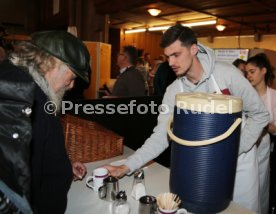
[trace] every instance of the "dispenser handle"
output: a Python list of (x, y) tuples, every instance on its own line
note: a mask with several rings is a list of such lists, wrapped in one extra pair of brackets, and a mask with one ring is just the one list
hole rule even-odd
[(169, 136), (173, 141), (182, 145), (189, 146), (202, 146), (216, 143), (223, 140), (231, 135), (236, 128), (240, 125), (242, 121), (241, 118), (237, 118), (235, 121), (228, 130), (224, 133), (218, 136), (206, 140), (196, 141), (190, 141), (182, 139), (174, 135), (171, 129), (172, 117), (170, 117), (167, 126), (167, 131)]

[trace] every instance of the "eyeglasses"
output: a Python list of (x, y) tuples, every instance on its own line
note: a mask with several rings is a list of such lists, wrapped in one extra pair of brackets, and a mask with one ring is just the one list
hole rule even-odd
[(118, 56), (125, 56), (125, 53), (118, 53)]

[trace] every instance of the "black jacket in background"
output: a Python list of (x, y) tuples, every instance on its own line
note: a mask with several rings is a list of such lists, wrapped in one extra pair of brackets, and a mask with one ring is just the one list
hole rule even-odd
[(22, 196), (26, 196), (29, 200), (30, 192), (30, 143), (32, 135), (32, 130), (30, 117), (32, 104), (34, 97), (34, 91), (35, 85), (30, 76), (22, 70), (14, 66), (7, 60), (0, 63), (0, 179), (12, 190)]
[(167, 87), (176, 79), (176, 75), (172, 68), (169, 65), (168, 61), (167, 61), (160, 64), (155, 74), (154, 79), (154, 95), (158, 95), (162, 96), (165, 94), (166, 90)]

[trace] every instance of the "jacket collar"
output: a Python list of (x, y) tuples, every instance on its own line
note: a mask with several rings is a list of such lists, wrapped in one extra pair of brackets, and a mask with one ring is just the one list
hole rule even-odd
[(29, 73), (32, 77), (41, 90), (44, 92), (47, 97), (48, 97), (49, 101), (51, 101), (56, 104), (57, 110), (58, 113), (61, 108), (61, 103), (62, 99), (54, 91), (48, 83), (46, 79), (33, 67), (29, 67), (28, 70)]

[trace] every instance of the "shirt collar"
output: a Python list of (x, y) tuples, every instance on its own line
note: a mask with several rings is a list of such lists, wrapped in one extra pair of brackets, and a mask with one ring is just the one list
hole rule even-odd
[(123, 68), (120, 69), (120, 74), (124, 73), (129, 67), (125, 67)]

